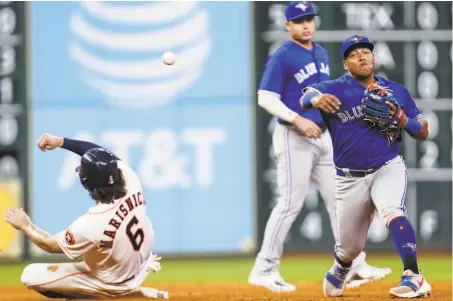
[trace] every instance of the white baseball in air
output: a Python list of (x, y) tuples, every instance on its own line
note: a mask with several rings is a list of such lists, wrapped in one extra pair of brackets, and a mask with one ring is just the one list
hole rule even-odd
[(169, 51), (168, 51), (164, 53), (163, 52), (162, 59), (163, 63), (167, 65), (173, 65), (175, 61), (176, 57), (176, 56), (173, 52)]
[[(209, 10), (200, 6), (197, 1), (179, 1), (143, 2), (139, 5), (102, 1), (81, 1), (79, 6), (70, 14), (69, 25), (71, 33), (75, 38), (68, 43), (68, 50), (71, 57), (80, 68), (80, 80), (88, 87), (102, 94), (102, 99), (112, 106), (131, 109), (151, 108), (169, 105), (176, 99), (178, 95), (199, 80), (204, 72), (206, 62), (212, 51), (212, 42)], [(165, 60), (162, 56), (167, 50), (176, 53), (177, 58)], [(105, 57), (105, 53), (112, 54)]]

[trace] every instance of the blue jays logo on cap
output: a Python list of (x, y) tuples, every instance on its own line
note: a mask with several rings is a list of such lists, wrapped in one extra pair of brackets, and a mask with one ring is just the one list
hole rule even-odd
[(342, 56), (345, 60), (346, 58), (349, 53), (349, 52), (358, 47), (365, 47), (371, 49), (369, 50), (374, 50), (374, 46), (369, 40), (366, 36), (358, 35), (354, 35), (347, 38), (343, 41), (341, 49), (342, 55)]
[(308, 8), (309, 6), (307, 2), (301, 2), (303, 3), (299, 3), (294, 7), (299, 8), (303, 11), (305, 12)]
[(363, 37), (361, 36), (355, 36), (351, 37), (348, 41), (352, 42), (357, 43), (363, 39)]
[(291, 20), (295, 20), (306, 16), (317, 15), (317, 14), (313, 7), (311, 3), (307, 1), (291, 1), (287, 6), (285, 10), (286, 19), (289, 21)]

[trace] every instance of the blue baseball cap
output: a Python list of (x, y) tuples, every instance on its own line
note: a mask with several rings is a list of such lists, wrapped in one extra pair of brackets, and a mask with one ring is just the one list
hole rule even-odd
[(354, 50), (356, 48), (361, 48), (363, 47), (368, 48), (372, 51), (374, 48), (374, 44), (372, 44), (366, 36), (356, 35), (354, 35), (347, 38), (343, 41), (341, 49), (343, 58), (345, 60), (350, 51)]
[(287, 21), (294, 20), (307, 16), (312, 16), (317, 15), (317, 14), (313, 7), (311, 3), (307, 1), (291, 1), (287, 6), (285, 10), (285, 13)]

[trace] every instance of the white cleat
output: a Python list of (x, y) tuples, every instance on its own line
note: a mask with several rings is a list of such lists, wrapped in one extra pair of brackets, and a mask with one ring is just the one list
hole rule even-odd
[(353, 267), (346, 278), (346, 288), (350, 289), (357, 288), (365, 284), (373, 282), (384, 278), (393, 271), (389, 268), (379, 268), (368, 265), (365, 261), (363, 263)]
[(406, 270), (403, 274), (400, 282), (397, 287), (391, 288), (389, 292), (391, 296), (399, 298), (417, 298), (426, 297), (430, 295), (431, 291), (431, 286), (424, 277), (420, 274), (415, 274), (410, 270)]
[(284, 280), (278, 273), (276, 273), (269, 275), (258, 275), (253, 273), (249, 275), (248, 281), (249, 283), (256, 286), (264, 287), (273, 292), (280, 293), (285, 293), (292, 292), (296, 290), (296, 288), (293, 284), (287, 283)]
[(141, 287), (138, 289), (142, 296), (143, 296), (147, 298), (160, 299), (169, 299), (169, 296), (167, 291), (158, 290), (153, 288), (147, 287)]
[(344, 268), (336, 262), (331, 268), (325, 275), (323, 285), (323, 292), (326, 297), (336, 297), (341, 296), (345, 287), (345, 280), (349, 271), (352, 269), (350, 268)]

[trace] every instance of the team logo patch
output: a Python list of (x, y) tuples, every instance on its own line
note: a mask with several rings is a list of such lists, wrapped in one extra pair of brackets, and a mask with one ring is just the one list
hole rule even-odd
[(363, 38), (362, 36), (356, 36), (352, 37), (347, 41), (357, 43), (361, 41)]
[(305, 1), (301, 3), (298, 3), (295, 7), (300, 9), (305, 12), (308, 7), (308, 3), (306, 3)]
[(409, 248), (414, 252), (416, 252), (416, 244), (410, 243), (405, 243), (407, 244), (403, 245), (403, 249), (405, 247)]
[(75, 243), (75, 241), (74, 236), (70, 230), (67, 230), (65, 234), (65, 240), (68, 245), (74, 245)]

